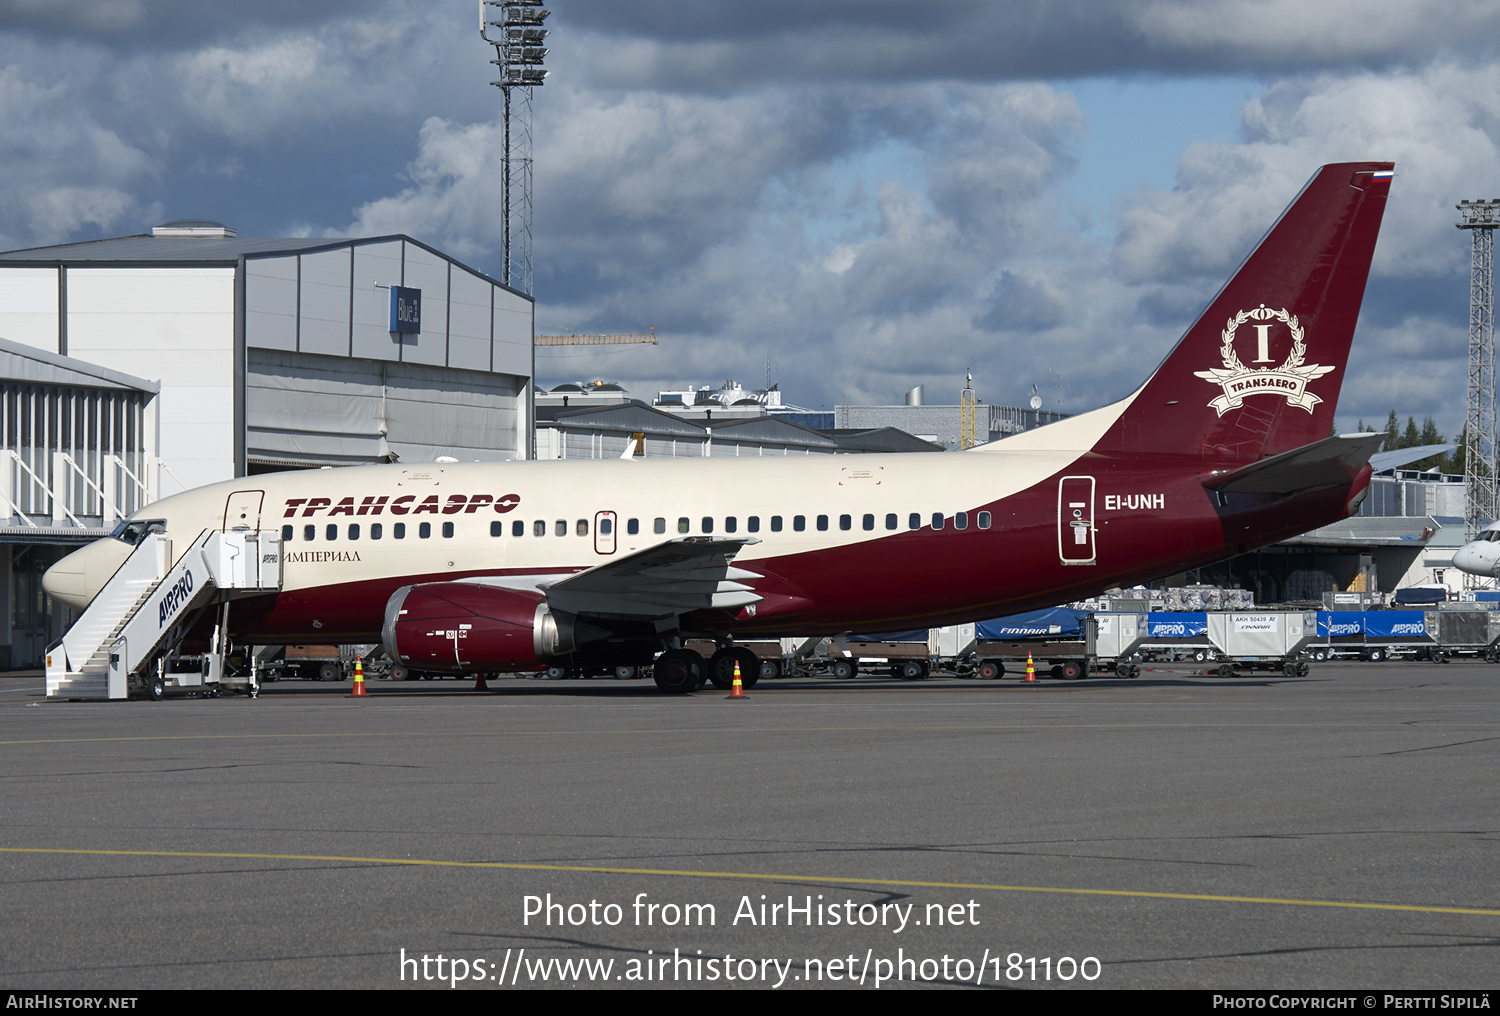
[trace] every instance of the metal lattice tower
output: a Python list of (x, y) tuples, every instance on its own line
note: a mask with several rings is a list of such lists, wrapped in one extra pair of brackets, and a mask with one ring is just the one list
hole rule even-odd
[(972, 387), (972, 373), (966, 373), (966, 387), (961, 391), (960, 409), (961, 413), (960, 440), (959, 444), (961, 449), (966, 449), (976, 446), (976, 428), (977, 406), (975, 393)]
[(481, 37), (495, 48), (496, 58), (490, 62), (499, 67), (498, 79), (490, 82), (503, 93), (504, 147), (502, 161), (503, 250), (502, 282), (531, 295), (533, 290), (532, 243), (532, 89), (543, 84), (548, 72), (541, 67), (548, 52), (541, 44), (550, 32), (541, 26), (551, 12), (541, 8), (541, 0), (480, 0)]
[(1465, 441), (1465, 540), (1473, 541), (1484, 525), (1495, 518), (1500, 499), (1497, 489), (1496, 462), (1497, 438), (1494, 321), (1493, 232), (1500, 223), (1500, 199), (1489, 201), (1463, 201), (1457, 207), (1462, 216), (1457, 228), (1470, 230), (1472, 239), (1469, 363)]

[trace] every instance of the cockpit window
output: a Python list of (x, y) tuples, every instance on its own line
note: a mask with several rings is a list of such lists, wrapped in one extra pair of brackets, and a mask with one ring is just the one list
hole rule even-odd
[(111, 534), (111, 537), (122, 541), (132, 546), (138, 545), (149, 533), (164, 533), (167, 529), (165, 519), (134, 519), (121, 522)]

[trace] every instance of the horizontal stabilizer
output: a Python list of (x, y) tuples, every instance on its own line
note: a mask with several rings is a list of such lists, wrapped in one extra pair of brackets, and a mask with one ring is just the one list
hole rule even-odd
[(1360, 433), (1351, 435), (1330, 437), (1203, 480), (1204, 487), (1224, 493), (1289, 493), (1325, 484), (1346, 482), (1359, 472), (1386, 436), (1379, 433)]
[(608, 562), (542, 587), (550, 606), (563, 612), (646, 617), (658, 617), (712, 608), (732, 608), (758, 602), (763, 598), (737, 579), (760, 578), (758, 574), (733, 567), (730, 563), (744, 546), (760, 542), (752, 537), (689, 537), (675, 539)]

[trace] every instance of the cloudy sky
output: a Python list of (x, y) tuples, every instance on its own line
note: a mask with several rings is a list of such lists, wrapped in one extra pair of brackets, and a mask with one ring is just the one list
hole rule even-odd
[[(1468, 235), (1453, 228), (1458, 198), (1500, 197), (1500, 4), (1493, 0), (1029, 0), (758, 0), (555, 0), (548, 80), (535, 96), (535, 284), (541, 331), (659, 331), (661, 346), (539, 354), (541, 383), (609, 376), (648, 398), (657, 386), (778, 379), (788, 401), (807, 406), (899, 402), (908, 387), (925, 382), (929, 403), (954, 402), (967, 367), (984, 402), (1023, 404), (1035, 383), (1052, 406), (1078, 412), (1126, 394), (1141, 381), (1319, 163), (1390, 158), (1399, 165), (1337, 425), (1430, 413), (1450, 436), (1462, 425), (1467, 333)], [(139, 232), (169, 218), (215, 217), (247, 236), (411, 234), (498, 275), (500, 127), (474, 0), (111, 0), (0, 0), (0, 249)]]

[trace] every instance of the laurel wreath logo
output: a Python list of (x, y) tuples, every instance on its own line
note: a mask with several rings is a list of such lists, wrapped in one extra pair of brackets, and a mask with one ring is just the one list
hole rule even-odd
[[(1193, 372), (1198, 376), (1223, 388), (1224, 394), (1208, 403), (1221, 416), (1231, 408), (1239, 408), (1248, 395), (1269, 394), (1285, 396), (1289, 405), (1297, 406), (1311, 413), (1321, 399), (1305, 390), (1307, 383), (1333, 371), (1336, 367), (1305, 363), (1306, 351), (1304, 331), (1298, 319), (1286, 310), (1272, 310), (1263, 304), (1252, 310), (1242, 310), (1228, 320), (1221, 334), (1223, 342), (1219, 351), (1224, 368)], [(1233, 345), (1238, 327), (1250, 321), (1276, 320), (1287, 326), (1292, 336), (1292, 348), (1286, 360), (1278, 367), (1250, 368), (1240, 360)]]

